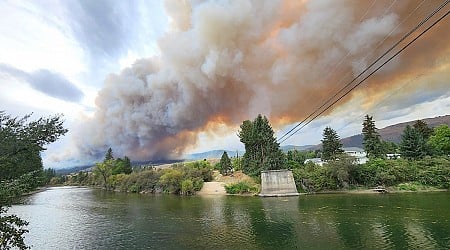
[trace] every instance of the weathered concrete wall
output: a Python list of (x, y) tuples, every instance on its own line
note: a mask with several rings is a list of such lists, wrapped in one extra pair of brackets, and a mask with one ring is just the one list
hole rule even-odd
[(270, 170), (266, 171), (261, 171), (261, 189), (260, 196), (290, 196), (299, 195), (295, 184), (292, 172), (289, 170)]

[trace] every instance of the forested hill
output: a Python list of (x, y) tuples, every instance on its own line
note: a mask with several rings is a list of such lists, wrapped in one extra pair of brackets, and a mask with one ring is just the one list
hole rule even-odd
[[(410, 122), (401, 123), (389, 126), (382, 129), (379, 129), (379, 133), (383, 140), (398, 143), (401, 141), (401, 136), (406, 126), (408, 125), (412, 126), (416, 121), (408, 121)], [(450, 126), (450, 114), (445, 116), (441, 116), (433, 118), (421, 119), (428, 124), (428, 126), (433, 128), (437, 126), (442, 124), (446, 124)], [(362, 134), (352, 136), (341, 139), (341, 141), (345, 147), (362, 147)]]

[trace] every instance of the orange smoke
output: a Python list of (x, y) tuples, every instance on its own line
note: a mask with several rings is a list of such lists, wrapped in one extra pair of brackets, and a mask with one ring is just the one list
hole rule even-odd
[[(80, 134), (79, 149), (87, 155), (95, 155), (108, 147), (137, 159), (158, 159), (176, 157), (186, 149), (195, 146), (198, 133), (213, 130), (223, 125), (235, 128), (245, 119), (252, 119), (259, 113), (266, 115), (276, 127), (301, 120), (313, 111), (372, 62), (429, 13), (440, 5), (442, 1), (426, 1), (414, 12), (420, 1), (377, 1), (373, 7), (369, 1), (331, 1), (252, 1), (206, 2), (191, 4), (186, 2), (170, 1), (167, 6), (173, 28), (159, 41), (160, 57), (137, 61), (133, 67), (123, 70), (120, 74), (109, 76), (97, 98), (97, 109), (93, 118), (86, 121)], [(450, 40), (449, 20), (445, 20), (357, 89), (359, 95), (367, 96), (367, 104), (376, 103), (379, 98), (406, 79), (413, 79), (419, 74), (433, 74), (439, 66), (449, 64)], [(448, 90), (448, 86), (437, 84), (432, 87), (437, 91)], [(348, 95), (338, 105), (343, 104), (352, 99), (352, 95)], [(450, 8), (446, 6), (442, 13)]]

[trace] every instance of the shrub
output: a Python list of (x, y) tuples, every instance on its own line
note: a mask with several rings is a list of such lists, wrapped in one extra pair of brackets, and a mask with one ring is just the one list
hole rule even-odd
[(258, 191), (258, 187), (247, 182), (242, 181), (242, 182), (227, 184), (225, 187), (226, 192), (230, 194), (238, 194), (253, 193), (257, 193)]

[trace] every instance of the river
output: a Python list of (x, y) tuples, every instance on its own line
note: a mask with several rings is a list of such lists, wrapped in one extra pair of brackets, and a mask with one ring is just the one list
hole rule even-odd
[(271, 198), (228, 196), (202, 196), (184, 197), (172, 195), (145, 195), (105, 192), (88, 188), (66, 187), (56, 187), (23, 198), (21, 203), (10, 208), (9, 213), (15, 213), (30, 223), (28, 227), (30, 231), (26, 236), (26, 242), (34, 249), (233, 249), (413, 249), (447, 249), (450, 244), (450, 192), (385, 194), (352, 194), (312, 195), (295, 197)]

